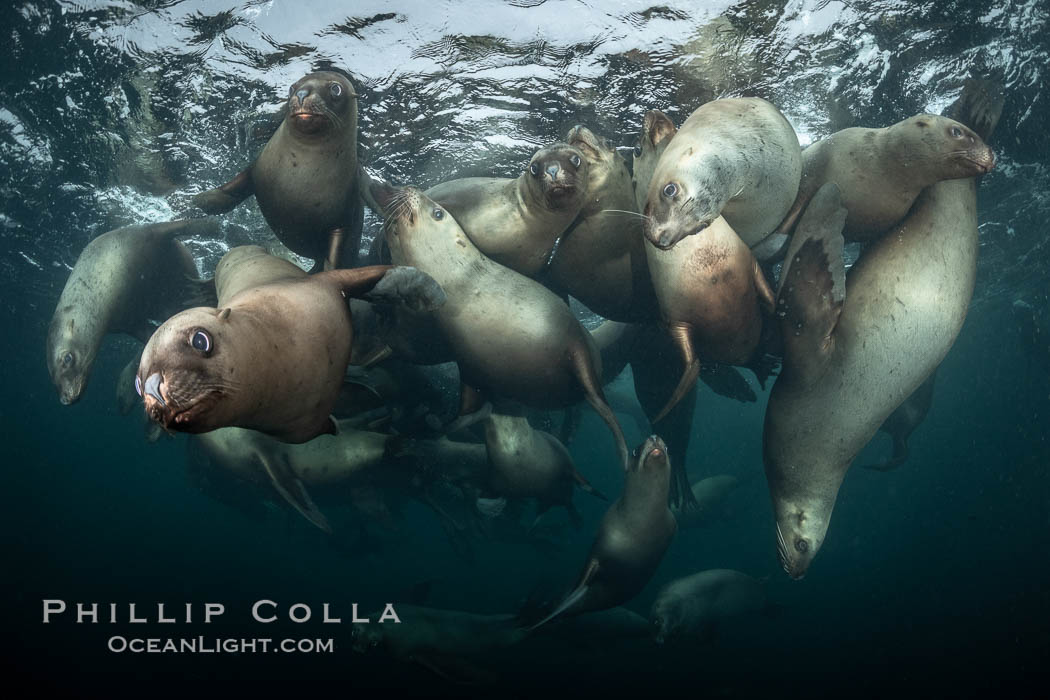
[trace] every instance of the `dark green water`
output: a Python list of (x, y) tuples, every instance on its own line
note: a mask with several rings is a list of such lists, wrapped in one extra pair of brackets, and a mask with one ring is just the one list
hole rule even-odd
[[(1048, 289), (1050, 197), (1046, 2), (929, 2), (581, 3), (310, 3), (307, 11), (285, 3), (21, 3), (3, 9), (0, 93), (0, 304), (4, 326), (2, 422), (6, 445), (2, 471), (6, 657), (18, 674), (82, 697), (138, 689), (155, 695), (186, 683), (206, 695), (223, 688), (351, 695), (387, 685), (422, 693), (475, 692), (516, 696), (635, 688), (720, 696), (890, 692), (896, 695), (964, 696), (986, 689), (1004, 696), (1045, 673), (1050, 661), (1050, 366)], [(1003, 83), (1007, 101), (994, 143), (999, 163), (979, 188), (981, 246), (977, 287), (967, 323), (940, 370), (932, 412), (913, 437), (911, 459), (894, 473), (851, 470), (843, 485), (829, 535), (809, 576), (790, 581), (777, 565), (772, 515), (761, 469), (761, 427), (766, 395), (747, 405), (701, 393), (687, 464), (692, 478), (728, 472), (743, 479), (729, 521), (679, 534), (652, 583), (628, 606), (644, 615), (663, 583), (704, 568), (733, 568), (764, 578), (779, 614), (729, 627), (710, 645), (672, 648), (600, 637), (583, 641), (538, 637), (495, 656), (502, 680), (496, 689), (454, 689), (416, 665), (350, 651), (350, 625), (257, 625), (248, 615), (252, 601), (343, 605), (406, 601), (415, 582), (434, 581), (427, 605), (481, 612), (513, 612), (538, 580), (567, 580), (576, 575), (603, 506), (578, 494), (586, 527), (564, 532), (562, 550), (546, 554), (524, 544), (475, 537), (473, 562), (458, 558), (427, 511), (407, 505), (398, 535), (383, 536), (378, 551), (359, 552), (351, 538), (333, 541), (277, 506), (254, 518), (206, 497), (188, 481), (186, 437), (146, 444), (139, 416), (118, 416), (112, 386), (134, 347), (131, 339), (108, 337), (81, 402), (60, 406), (43, 361), (47, 325), (70, 268), (88, 240), (118, 225), (170, 219), (186, 209), (186, 195), (217, 184), (247, 163), (266, 138), (260, 114), (274, 111), (293, 80), (328, 60), (351, 71), (360, 86), (362, 159), (394, 181), (425, 185), (468, 175), (513, 176), (536, 148), (583, 122), (625, 149), (633, 145), (644, 111), (659, 106), (679, 122), (703, 101), (719, 95), (758, 95), (777, 103), (806, 143), (849, 125), (884, 126), (923, 110), (940, 112), (972, 73)], [(41, 623), (43, 598), (90, 603), (225, 603), (227, 614), (213, 625), (172, 625), (180, 636), (334, 638), (333, 654), (145, 655), (106, 651), (110, 635), (166, 635), (158, 625)], [(601, 423), (589, 412), (571, 449), (579, 467), (600, 489), (616, 494), (615, 453)], [(189, 241), (207, 274), (228, 247), (269, 236), (256, 204), (249, 202), (225, 219), (222, 241)], [(876, 461), (890, 448), (880, 434), (857, 461)], [(333, 507), (333, 522), (351, 531), (352, 516)], [(688, 61), (706, 46), (717, 56), (701, 66)], [(717, 40), (703, 30), (720, 16)], [(632, 445), (644, 437), (626, 425)]]

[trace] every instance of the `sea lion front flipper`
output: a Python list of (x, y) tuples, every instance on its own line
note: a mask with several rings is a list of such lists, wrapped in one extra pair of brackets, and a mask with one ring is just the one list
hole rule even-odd
[(894, 470), (905, 462), (909, 455), (909, 449), (906, 437), (895, 435), (893, 437), (893, 454), (889, 459), (883, 462), (876, 464), (865, 465), (864, 469), (886, 472)]
[(333, 228), (329, 233), (329, 244), (327, 256), (323, 263), (323, 270), (328, 271), (338, 269), (341, 257), (341, 253), (345, 237), (345, 230), (341, 227)]
[(605, 422), (613, 434), (621, 460), (621, 464), (624, 470), (628, 469), (629, 453), (623, 433), (614, 412), (607, 402), (587, 347), (581, 343), (570, 350), (570, 355), (575, 374), (583, 390), (586, 400)]
[(270, 478), (273, 485), (279, 494), (294, 508), (313, 524), (325, 532), (331, 534), (332, 530), (327, 519), (312, 500), (302, 483), (294, 474), (285, 460), (275, 458), (259, 453), (258, 457)]
[(128, 415), (131, 411), (141, 400), (135, 388), (135, 381), (142, 354), (144, 348), (140, 348), (125, 366), (119, 375), (116, 387), (116, 396), (119, 415)]
[(363, 298), (376, 287), (387, 273), (394, 268), (387, 265), (377, 265), (358, 268), (328, 270), (314, 275), (314, 278), (328, 281), (338, 286), (345, 297)]
[(390, 269), (376, 285), (363, 298), (371, 303), (398, 306), (417, 312), (429, 312), (440, 308), (447, 300), (446, 294), (438, 282), (425, 272), (410, 266), (398, 266)]
[(845, 276), (842, 229), (848, 212), (841, 206), (841, 196), (837, 184), (827, 182), (813, 197), (795, 232), (784, 264), (776, 307), (784, 342), (784, 367), (781, 374), (808, 386), (823, 373), (834, 347), (834, 332), (845, 297)]
[(670, 326), (668, 330), (673, 341), (680, 351), (684, 367), (682, 376), (671, 397), (663, 408), (650, 422), (654, 425), (664, 418), (682, 399), (690, 390), (694, 386), (700, 371), (700, 363), (693, 347), (690, 330), (687, 324), (677, 323)]
[(571, 591), (553, 611), (545, 616), (538, 622), (528, 627), (526, 631), (530, 632), (563, 614), (584, 598), (589, 589), (589, 583), (599, 571), (600, 565), (597, 559), (591, 558), (588, 563), (577, 586)]
[(734, 367), (724, 364), (708, 365), (704, 364), (698, 378), (716, 394), (747, 403), (757, 401), (757, 396), (747, 379)]
[(254, 194), (254, 184), (251, 178), (251, 165), (249, 167), (237, 174), (233, 179), (217, 188), (205, 191), (193, 196), (190, 201), (208, 214), (220, 214), (230, 211), (248, 197)]

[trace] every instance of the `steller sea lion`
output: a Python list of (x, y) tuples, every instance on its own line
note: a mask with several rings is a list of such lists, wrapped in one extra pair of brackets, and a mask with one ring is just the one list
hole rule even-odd
[(843, 234), (846, 241), (868, 241), (881, 235), (904, 218), (923, 189), (941, 180), (973, 177), (989, 172), (995, 163), (994, 153), (975, 132), (955, 120), (930, 114), (920, 114), (881, 129), (847, 128), (809, 146), (802, 152), (802, 175), (797, 198), (779, 229), (787, 234), (810, 199), (824, 183), (833, 182), (840, 188), (843, 205), (848, 213)]
[(212, 236), (218, 232), (215, 220), (199, 219), (126, 227), (109, 231), (92, 240), (81, 253), (66, 283), (49, 326), (47, 342), (48, 369), (61, 402), (66, 406), (79, 400), (86, 386), (104, 335), (115, 332), (127, 333), (145, 343), (155, 329), (150, 319), (165, 318), (194, 303), (205, 300), (215, 293), (197, 279), (197, 269), (192, 254), (174, 238), (181, 236)]
[(677, 524), (668, 506), (671, 470), (666, 448), (662, 440), (655, 435), (649, 437), (636, 451), (634, 462), (628, 472), (621, 497), (608, 509), (601, 522), (586, 563), (576, 585), (551, 612), (528, 629), (532, 630), (558, 617), (614, 607), (628, 601), (640, 592), (656, 571), (677, 529)]
[[(339, 393), (351, 351), (352, 331), (349, 309), (344, 295), (363, 295), (378, 286), (386, 274), (403, 277), (386, 266), (330, 271), (311, 278), (294, 264), (269, 255), (257, 245), (232, 248), (217, 265), (215, 277), (219, 308), (193, 308), (169, 318), (150, 338), (141, 359), (136, 383), (150, 417), (170, 430), (199, 433), (227, 426), (249, 427), (287, 442), (303, 442), (333, 429), (329, 414)], [(433, 303), (433, 281), (416, 272), (419, 278), (418, 298), (405, 300), (425, 307)]]
[(386, 212), (385, 232), (394, 263), (415, 265), (432, 276), (447, 294), (447, 302), (435, 314), (442, 331), (455, 352), (463, 386), (463, 414), (476, 405), (479, 391), (539, 408), (564, 408), (585, 398), (611, 429), (625, 469), (627, 464), (627, 449), (620, 426), (602, 394), (600, 357), (592, 339), (562, 300), (538, 283), (489, 259), (474, 245), (454, 218), (442, 207), (416, 188), (393, 188), (377, 182), (372, 187), (372, 197)]
[(357, 147), (357, 95), (349, 79), (338, 72), (325, 71), (307, 74), (290, 88), (282, 123), (254, 163), (221, 187), (200, 193), (192, 198), (193, 203), (208, 213), (219, 214), (230, 210), (254, 193), (264, 218), (283, 244), (297, 254), (315, 260), (315, 270), (352, 266), (357, 259), (363, 222), (363, 206), (360, 198)]
[(761, 582), (739, 571), (723, 569), (712, 569), (671, 581), (658, 593), (650, 611), (650, 622), (655, 641), (660, 644), (689, 637), (708, 642), (716, 634), (718, 626), (728, 619), (762, 611), (768, 606), (765, 591)]
[(739, 484), (739, 479), (731, 475), (723, 474), (705, 478), (693, 484), (691, 490), (696, 502), (696, 508), (672, 508), (680, 529), (695, 527), (706, 527), (725, 515), (725, 501), (729, 493), (736, 489)]
[(794, 130), (784, 117), (770, 102), (757, 98), (729, 98), (708, 102), (695, 110), (673, 137), (660, 157), (650, 181), (644, 212), (644, 234), (654, 246), (667, 251), (686, 237), (700, 233), (721, 215), (748, 247), (757, 244), (780, 224), (796, 199), (801, 173), (801, 150)]
[(600, 137), (585, 127), (577, 125), (569, 131), (566, 141), (581, 152), (588, 163), (588, 178), (584, 188), (583, 206), (577, 219), (564, 233), (542, 281), (554, 290), (574, 296), (589, 309), (607, 319), (629, 322), (656, 321), (659, 317), (659, 308), (649, 275), (641, 226), (642, 219), (635, 211), (632, 180), (623, 157)]
[[(811, 200), (790, 243), (777, 303), (784, 340), (784, 365), (771, 393), (766, 413), (763, 442), (765, 468), (776, 516), (778, 553), (784, 569), (792, 578), (802, 578), (823, 543), (840, 485), (852, 461), (891, 413), (931, 375), (951, 347), (966, 316), (975, 283), (977, 245), (976, 178), (943, 180), (925, 188), (903, 222), (868, 247), (846, 277), (843, 270), (841, 230), (846, 218), (833, 182), (824, 185)], [(971, 126), (986, 142), (1001, 112), (1002, 100), (986, 83), (971, 80), (953, 108), (953, 117)]]
[(565, 143), (555, 143), (536, 152), (519, 178), (465, 178), (445, 182), (426, 190), (425, 194), (449, 212), (480, 251), (496, 262), (529, 277), (537, 275), (547, 264), (559, 238), (577, 217), (583, 205), (589, 176), (589, 162), (581, 151)]

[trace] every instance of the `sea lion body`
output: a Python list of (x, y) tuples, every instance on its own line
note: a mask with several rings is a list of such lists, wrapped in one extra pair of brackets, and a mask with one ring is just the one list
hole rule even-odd
[(567, 142), (583, 154), (589, 165), (583, 206), (577, 219), (565, 232), (543, 280), (551, 288), (575, 297), (589, 309), (607, 319), (629, 322), (656, 321), (659, 316), (658, 304), (649, 276), (640, 216), (635, 213), (633, 183), (624, 158), (602, 139), (585, 127), (577, 126), (568, 133)]
[(660, 643), (690, 637), (705, 641), (712, 637), (718, 625), (731, 618), (762, 611), (768, 605), (763, 585), (757, 580), (738, 571), (723, 569), (714, 569), (700, 572), (671, 582), (659, 592), (651, 608), (650, 619), (656, 642)]
[(705, 478), (693, 484), (691, 489), (696, 502), (696, 508), (671, 508), (678, 523), (679, 528), (704, 527), (713, 523), (722, 515), (726, 498), (739, 484), (739, 479), (735, 476), (723, 474)]
[(304, 76), (290, 88), (284, 119), (255, 162), (227, 184), (194, 197), (193, 202), (209, 213), (227, 212), (253, 193), (266, 221), (283, 244), (297, 254), (312, 259), (330, 269), (355, 262), (357, 258), (363, 221), (363, 206), (360, 199), (357, 147), (357, 95), (350, 81), (343, 75), (333, 72), (318, 72)]
[(329, 414), (335, 402), (350, 355), (352, 334), (349, 310), (343, 293), (362, 293), (374, 287), (388, 270), (387, 266), (333, 271), (311, 278), (294, 264), (269, 255), (257, 245), (233, 248), (218, 264), (215, 277), (219, 308), (198, 307), (173, 316), (155, 332), (143, 352), (138, 377), (148, 414), (170, 430), (198, 433), (229, 426), (255, 429), (287, 442), (304, 442), (332, 429)]
[(619, 425), (601, 393), (600, 357), (592, 339), (562, 300), (542, 285), (485, 257), (450, 214), (423, 193), (412, 188), (394, 189), (379, 188), (372, 194), (388, 213), (386, 236), (395, 264), (417, 264), (419, 269), (431, 275), (447, 294), (447, 302), (434, 314), (449, 344), (454, 348), (464, 386), (495, 396), (514, 400), (536, 408), (564, 408), (586, 398), (613, 432), (622, 460), (626, 465), (626, 448)]
[(833, 182), (840, 188), (843, 205), (848, 213), (843, 234), (847, 241), (869, 241), (884, 233), (904, 219), (922, 190), (940, 180), (972, 177), (988, 172), (994, 165), (994, 154), (981, 138), (965, 125), (946, 117), (928, 114), (920, 114), (888, 127), (876, 129), (854, 127), (842, 130), (809, 146), (802, 153), (803, 170), (798, 196), (786, 221), (794, 221), (809, 200), (824, 183)]
[(104, 336), (108, 333), (126, 333), (145, 343), (153, 331), (152, 319), (166, 318), (192, 303), (198, 271), (192, 256), (175, 236), (212, 235), (217, 231), (214, 220), (185, 220), (116, 229), (103, 234), (91, 241), (81, 253), (66, 283), (49, 326), (47, 346), (49, 372), (62, 403), (68, 405), (77, 401), (85, 388)]
[(685, 238), (702, 231), (721, 215), (749, 247), (759, 243), (780, 224), (796, 199), (801, 175), (801, 150), (794, 129), (772, 104), (759, 98), (728, 98), (706, 103), (693, 112), (674, 136), (660, 157), (650, 182), (644, 213), (646, 217), (644, 231), (649, 241), (663, 249), (671, 248)]
[[(770, 395), (764, 430), (765, 467), (777, 521), (778, 553), (785, 571), (794, 578), (802, 578), (823, 542), (841, 482), (853, 460), (891, 413), (932, 374), (953, 344), (965, 318), (974, 287), (978, 238), (975, 178), (943, 180), (923, 190), (905, 220), (870, 246), (843, 279), (840, 232), (847, 216), (829, 182), (813, 197), (794, 235), (787, 256), (778, 301), (785, 346), (784, 367)], [(964, 90), (959, 109), (970, 109), (972, 122), (987, 125), (985, 136), (993, 129), (1002, 103)]]
[(555, 618), (609, 608), (625, 603), (640, 592), (655, 572), (677, 529), (677, 524), (667, 505), (671, 479), (671, 469), (665, 446), (660, 438), (651, 435), (640, 448), (632, 466), (627, 473), (623, 493), (603, 517), (584, 568), (576, 585), (555, 608), (552, 612), (529, 629), (535, 628)]
[(579, 150), (566, 144), (557, 143), (536, 152), (524, 172), (517, 179), (497, 178), (466, 178), (445, 182), (426, 190), (425, 194), (447, 210), (481, 252), (496, 262), (529, 277), (537, 275), (546, 265), (558, 239), (576, 218), (581, 210), (588, 181), (588, 164)]

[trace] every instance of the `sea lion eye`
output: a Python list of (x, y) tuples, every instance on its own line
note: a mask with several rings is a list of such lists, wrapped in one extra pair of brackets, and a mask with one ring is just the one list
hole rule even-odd
[(577, 154), (572, 154), (569, 159), (574, 168), (579, 168), (581, 164), (581, 159)]
[(444, 216), (444, 212), (440, 207), (435, 207), (432, 211), (432, 217), (436, 220), (442, 220)]
[(342, 93), (342, 86), (338, 83), (332, 83), (330, 87), (330, 92), (333, 97), (340, 97)]
[(959, 127), (953, 126), (950, 131), (951, 135), (955, 138), (962, 138), (963, 133)]
[(191, 336), (191, 344), (194, 349), (204, 354), (210, 353), (212, 346), (212, 338), (205, 330), (198, 330)]
[(63, 367), (68, 368), (73, 365), (74, 359), (72, 353), (67, 351), (62, 358), (62, 363)]
[(532, 162), (529, 167), (530, 173), (534, 176), (538, 176), (540, 173), (540, 167), (538, 162)]
[(676, 196), (678, 192), (678, 186), (673, 182), (666, 184), (662, 191), (663, 195), (668, 198), (672, 198)]
[(797, 539), (795, 545), (797, 551), (804, 554), (804, 553), (808, 552), (809, 546), (808, 542), (804, 539)]

